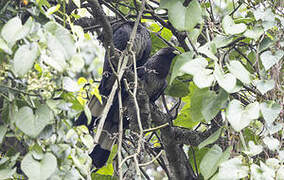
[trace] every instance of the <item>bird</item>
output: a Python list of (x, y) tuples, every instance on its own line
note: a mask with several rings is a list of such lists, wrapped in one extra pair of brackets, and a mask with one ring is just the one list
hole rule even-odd
[(179, 52), (173, 47), (167, 47), (161, 49), (150, 58), (142, 67), (138, 67), (138, 69), (137, 73), (140, 80), (144, 81), (146, 94), (147, 93), (148, 94), (150, 103), (154, 103), (160, 96), (164, 91), (166, 88), (168, 83), (167, 82), (166, 78), (169, 72), (172, 61), (176, 56)]
[[(88, 104), (88, 106), (91, 112), (92, 116), (91, 122), (89, 124), (86, 116), (83, 111), (78, 118), (77, 118), (73, 124), (75, 126), (85, 125), (91, 131), (95, 122), (101, 114), (111, 90), (114, 83), (116, 79), (112, 71), (107, 55), (105, 56), (103, 67), (103, 73), (102, 78), (100, 82), (99, 89), (100, 94), (102, 97), (102, 103), (96, 96), (92, 96)], [(146, 62), (150, 55), (152, 44), (150, 33), (140, 22), (138, 25), (136, 34), (132, 49), (135, 53), (136, 65), (137, 67), (141, 66)], [(122, 51), (126, 48), (132, 32), (135, 22), (129, 21), (123, 22), (119, 22), (112, 24), (113, 34), (113, 40), (114, 46), (117, 50)], [(118, 98), (116, 94), (115, 100)], [(103, 41), (102, 37), (99, 39)]]
[[(137, 73), (139, 78), (144, 84), (144, 88), (149, 98), (149, 103), (154, 103), (164, 91), (167, 86), (166, 78), (169, 72), (172, 61), (177, 54), (175, 48), (171, 47), (167, 47), (160, 50), (151, 57), (146, 62), (143, 66), (137, 68)], [(118, 132), (118, 126), (119, 122), (118, 118), (119, 114), (119, 110), (117, 100), (112, 106), (110, 110), (105, 121), (104, 130), (100, 137), (99, 142), (94, 148), (92, 152), (88, 155), (92, 158), (93, 164), (96, 168), (100, 168), (104, 166), (108, 159), (113, 145), (115, 141), (112, 134)], [(127, 93), (123, 93), (123, 99), (127, 99)], [(128, 118), (124, 118), (123, 124), (127, 124), (126, 119)]]

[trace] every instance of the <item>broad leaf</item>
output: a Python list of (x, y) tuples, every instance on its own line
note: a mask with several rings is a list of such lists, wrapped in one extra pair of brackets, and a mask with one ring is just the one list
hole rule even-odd
[(178, 30), (183, 31), (191, 31), (198, 23), (202, 23), (203, 22), (202, 15), (202, 10), (200, 5), (198, 1), (196, 0), (192, 0), (186, 8), (183, 4), (185, 0), (161, 0), (160, 5), (161, 8), (165, 8), (168, 9), (169, 19), (170, 21)]
[(263, 146), (261, 145), (254, 145), (256, 144), (252, 141), (249, 141), (248, 146), (248, 150), (244, 151), (243, 152), (249, 156), (253, 157), (254, 156), (260, 154), (263, 150)]
[(245, 33), (244, 32), (244, 36), (247, 36), (245, 37), (251, 38), (255, 40), (259, 39), (259, 38), (264, 32), (264, 30), (260, 27), (256, 27), (253, 29), (247, 29)]
[(193, 128), (195, 126), (199, 123), (198, 121), (194, 121), (192, 120), (190, 111), (191, 105), (191, 99), (193, 95), (194, 91), (198, 89), (195, 84), (191, 82), (189, 87), (189, 91), (190, 93), (186, 96), (182, 98), (182, 102), (186, 103), (185, 104), (179, 113), (177, 118), (174, 121), (174, 125), (188, 128), (189, 129)]
[(73, 56), (70, 62), (71, 66), (71, 70), (74, 72), (80, 72), (84, 66), (84, 62), (85, 63), (83, 58), (78, 54), (77, 54)]
[(222, 132), (222, 128), (220, 128), (216, 131), (206, 139), (198, 145), (198, 149), (200, 149), (206, 146), (215, 142), (220, 136)]
[(219, 177), (216, 179), (223, 180), (227, 180), (229, 176), (231, 180), (232, 179), (241, 179), (248, 176), (249, 171), (249, 167), (244, 165), (241, 157), (238, 157), (234, 158), (222, 163), (220, 166), (219, 172), (217, 177)]
[[(50, 32), (56, 40), (56, 42), (50, 44), (48, 41), (49, 48), (51, 48), (54, 50), (55, 48), (59, 47), (61, 48), (57, 50), (62, 52), (59, 52), (64, 55), (65, 58), (63, 59), (70, 59), (76, 52), (76, 48), (72, 36), (68, 30), (57, 23), (53, 22), (49, 22), (44, 26), (46, 30)], [(55, 44), (57, 43), (61, 45), (61, 46)], [(52, 48), (53, 45), (57, 45), (56, 46)]]
[(269, 148), (267, 149), (270, 149), (271, 151), (278, 150), (279, 150), (280, 146), (280, 143), (278, 139), (271, 137), (267, 136), (264, 138), (263, 139), (264, 144)]
[(201, 112), (206, 121), (209, 122), (217, 115), (220, 110), (224, 107), (226, 103), (228, 98), (228, 94), (223, 90), (221, 89), (218, 95), (212, 93), (212, 95), (211, 95), (206, 98), (204, 98), (202, 103), (203, 103)]
[(27, 45), (20, 46), (18, 50), (16, 52), (14, 58), (13, 64), (13, 68), (15, 72), (18, 76), (22, 76), (26, 74), (33, 66), (34, 62), (36, 59), (38, 55), (38, 48), (37, 44), (25, 44)]
[(24, 158), (21, 163), (21, 168), (26, 175), (31, 179), (38, 179), (45, 180), (49, 178), (57, 168), (57, 161), (55, 156), (51, 153), (47, 153), (43, 155), (42, 159), (38, 160), (34, 159), (32, 153), (28, 153)]
[(256, 20), (257, 20), (261, 19), (262, 21), (262, 26), (264, 27), (264, 31), (266, 31), (272, 28), (276, 25), (275, 18), (275, 16), (271, 9), (272, 8), (266, 8), (268, 9), (264, 8), (265, 9), (261, 8), (259, 8), (254, 11), (253, 12)]
[(8, 46), (4, 40), (0, 37), (0, 49), (1, 49), (5, 52), (10, 55), (12, 54), (12, 51)]
[(80, 89), (76, 81), (73, 80), (69, 77), (63, 77), (62, 83), (64, 91), (65, 90), (71, 92), (76, 92), (80, 90)]
[(41, 105), (39, 106), (34, 115), (32, 109), (26, 106), (22, 107), (15, 115), (15, 119), (17, 127), (27, 135), (32, 137), (34, 138), (38, 136), (40, 132), (44, 129), (45, 126), (51, 123), (52, 123), (52, 114), (47, 105)]
[(230, 16), (226, 15), (228, 16), (225, 16), (222, 22), (222, 26), (226, 34), (228, 34), (233, 35), (242, 33), (246, 30), (247, 26), (243, 23), (237, 24), (235, 24), (233, 20)]
[(230, 151), (232, 150), (232, 147), (229, 147), (225, 150), (227, 151), (222, 152), (222, 150), (218, 145), (214, 145), (206, 154), (203, 158), (200, 164), (200, 171), (202, 175), (203, 175), (205, 179), (209, 179), (210, 177), (214, 175), (214, 174), (217, 170), (219, 165), (220, 164), (228, 159), (230, 155)]
[(212, 73), (213, 71), (209, 69), (205, 69), (208, 64), (207, 60), (204, 58), (196, 58), (185, 63), (180, 67), (180, 71), (188, 74), (193, 75), (193, 80), (196, 85), (200, 88), (203, 88), (208, 87), (213, 83), (214, 79), (214, 77)]
[(273, 55), (271, 51), (266, 51), (260, 55), (260, 58), (263, 65), (266, 71), (268, 70), (274, 65), (279, 62), (279, 60), (283, 57), (284, 53), (282, 50), (279, 50)]
[(16, 167), (12, 169), (6, 168), (8, 169), (1, 169), (0, 172), (0, 179), (12, 179), (12, 177), (16, 172), (17, 168)]
[(182, 97), (186, 96), (189, 92), (188, 88), (189, 84), (188, 82), (183, 82), (183, 81), (176, 78), (171, 85), (168, 86), (165, 91), (165, 94), (169, 95), (173, 97)]
[(217, 50), (216, 46), (214, 42), (209, 42), (204, 45), (200, 47), (199, 47), (197, 51), (216, 61), (218, 61), (218, 59), (215, 55), (217, 51)]
[(11, 47), (15, 44), (16, 41), (25, 37), (30, 31), (32, 27), (33, 23), (32, 18), (31, 19), (30, 17), (23, 27), (21, 20), (18, 16), (16, 16), (8, 21), (4, 26), (2, 29), (1, 34), (2, 36), (8, 44), (10, 48)]
[(237, 81), (235, 76), (234, 76), (230, 73), (224, 74), (220, 67), (216, 62), (215, 65), (214, 75), (219, 85), (225, 90), (229, 93), (233, 93), (239, 91), (241, 87), (237, 85)]
[(269, 80), (265, 80), (261, 79), (263, 80), (257, 80), (256, 83), (256, 88), (263, 94), (264, 94), (269, 91), (273, 89), (275, 85), (275, 83), (273, 79)]
[(181, 76), (185, 74), (185, 72), (181, 71), (181, 67), (186, 66), (186, 62), (187, 63), (191, 61), (193, 56), (193, 52), (185, 52), (187, 53), (182, 53), (182, 54), (177, 56), (176, 59), (176, 60), (172, 69), (172, 74), (170, 80), (170, 85), (176, 77)]
[(251, 81), (251, 76), (250, 74), (245, 68), (239, 61), (234, 60), (229, 62), (228, 68), (233, 75), (237, 78), (243, 83), (245, 84), (249, 84)]
[(232, 41), (233, 43), (234, 38), (232, 37), (217, 35), (212, 41), (216, 46), (216, 48), (220, 48), (225, 46), (231, 43)]
[(227, 118), (231, 125), (235, 130), (239, 132), (240, 131), (244, 128), (248, 126), (251, 121), (258, 118), (259, 116), (259, 106), (258, 102), (255, 102), (250, 104), (244, 108), (243, 106), (242, 108), (241, 102), (237, 100), (233, 100), (229, 103), (226, 114)]
[(193, 93), (191, 100), (190, 114), (193, 121), (197, 121), (199, 122), (203, 120), (204, 118), (201, 111), (202, 111), (203, 101), (204, 99), (209, 97), (211, 96), (213, 92), (208, 90), (208, 88), (200, 89), (196, 88)]
[(278, 104), (274, 102), (264, 102), (260, 104), (260, 109), (263, 116), (263, 117), (268, 125), (272, 124), (276, 118), (277, 118), (281, 111), (281, 106)]

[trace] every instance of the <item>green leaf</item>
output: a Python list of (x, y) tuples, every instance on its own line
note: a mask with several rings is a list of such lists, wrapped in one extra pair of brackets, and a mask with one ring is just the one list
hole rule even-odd
[(205, 118), (206, 122), (210, 122), (218, 113), (225, 105), (227, 101), (228, 97), (228, 95), (225, 91), (221, 89), (221, 90), (217, 96), (215, 93), (211, 93), (209, 94), (211, 95), (206, 98), (204, 98), (202, 103), (203, 103), (201, 112), (202, 112), (203, 117)]
[(271, 47), (272, 44), (273, 46), (274, 42), (271, 38), (265, 36), (261, 42), (260, 43), (259, 50), (258, 48), (259, 52), (261, 52)]
[(193, 157), (191, 148), (189, 148), (188, 153), (189, 160), (192, 167), (195, 172), (196, 172), (195, 162), (193, 161), (196, 161), (197, 167), (199, 171), (200, 167), (200, 164), (202, 160), (202, 159), (204, 156), (210, 149), (205, 147), (206, 148), (199, 149), (196, 147), (192, 147), (194, 151), (194, 155)]
[(202, 160), (200, 164), (200, 171), (202, 175), (203, 175), (205, 179), (209, 179), (210, 177), (214, 175), (214, 174), (217, 170), (219, 165), (220, 164), (229, 158), (230, 154), (230, 152), (232, 149), (232, 147), (228, 147), (224, 153), (223, 153), (221, 148), (217, 145), (215, 144), (205, 155)]
[(271, 51), (266, 51), (260, 55), (260, 58), (263, 65), (266, 71), (268, 70), (274, 65), (283, 57), (284, 53), (282, 50), (279, 50), (273, 55)]
[(213, 92), (208, 90), (208, 88), (200, 89), (196, 88), (193, 93), (192, 96), (191, 101), (190, 114), (193, 121), (198, 122), (202, 121), (204, 118), (201, 111), (202, 111), (203, 101), (204, 98), (207, 98), (211, 96)]
[(259, 8), (257, 9), (253, 12), (256, 20), (257, 20), (261, 19), (262, 21), (262, 26), (264, 27), (264, 31), (266, 31), (272, 28), (276, 25), (275, 18), (275, 16), (271, 9), (272, 8), (262, 9), (264, 8)]
[(243, 83), (245, 84), (249, 84), (251, 81), (251, 75), (239, 61), (233, 60), (234, 61), (230, 61), (228, 65), (228, 68), (233, 75), (237, 78)]
[(62, 82), (63, 89), (69, 92), (76, 92), (80, 90), (80, 88), (77, 83), (77, 82), (73, 80), (69, 77), (63, 77)]
[[(44, 28), (53, 35), (53, 38), (49, 37), (47, 37), (51, 40), (56, 42), (50, 43), (49, 44), (49, 39), (47, 41), (48, 43), (48, 47), (54, 50), (59, 47), (61, 49), (58, 49), (59, 53), (63, 54), (65, 58), (63, 59), (70, 59), (76, 52), (76, 47), (72, 36), (68, 30), (59, 24), (54, 22), (48, 22), (48, 23), (44, 25)], [(56, 43), (60, 44), (60, 46), (56, 44)], [(55, 38), (56, 40), (52, 39)]]
[(191, 104), (191, 100), (193, 93), (196, 90), (194, 89), (198, 89), (195, 84), (191, 82), (189, 88), (190, 94), (185, 97), (182, 98), (182, 100), (185, 104), (179, 113), (177, 118), (174, 121), (174, 125), (184, 127), (190, 129), (197, 125), (200, 122), (196, 121), (193, 121), (191, 117), (190, 110)]
[(217, 34), (216, 37), (211, 41), (216, 45), (216, 49), (217, 48), (225, 47), (226, 46), (232, 42), (233, 42), (234, 38), (233, 37), (223, 36)]
[(241, 157), (237, 157), (235, 158), (234, 158), (222, 163), (220, 166), (219, 172), (217, 178), (219, 180), (227, 180), (229, 174), (230, 179), (240, 179), (244, 178), (248, 176), (249, 168), (249, 167), (244, 165)]
[(215, 79), (213, 75), (213, 70), (209, 69), (200, 69), (202, 70), (198, 72), (198, 73), (194, 75), (193, 80), (196, 85), (200, 88), (203, 88), (210, 87)]
[(23, 38), (28, 35), (33, 25), (33, 22), (32, 18), (29, 18), (25, 24), (23, 26), (19, 17), (17, 16), (8, 21), (4, 26), (2, 29), (1, 34), (2, 36), (8, 44), (10, 48), (11, 47), (15, 44), (15, 42), (18, 40)]
[(180, 71), (188, 74), (193, 75), (193, 80), (196, 85), (200, 88), (210, 87), (214, 80), (214, 77), (212, 73), (213, 71), (209, 69), (205, 69), (208, 64), (207, 60), (206, 59), (201, 57), (202, 58), (197, 58), (189, 61), (185, 63), (180, 67)]
[(244, 32), (244, 36), (245, 36), (252, 39), (256, 40), (260, 38), (259, 37), (264, 33), (264, 31), (262, 27), (255, 27), (252, 29), (247, 29), (245, 33)]
[(0, 172), (0, 179), (12, 179), (13, 174), (15, 174), (17, 169), (16, 167), (12, 169), (1, 169)]
[(188, 33), (188, 38), (190, 38), (190, 39), (193, 44), (193, 45), (198, 47), (199, 46), (198, 39), (198, 38), (202, 31), (202, 27), (201, 25), (200, 29), (195, 28), (191, 31)]
[(170, 85), (176, 77), (181, 76), (185, 74), (186, 73), (180, 70), (183, 65), (191, 61), (193, 56), (193, 52), (185, 52), (187, 53), (183, 53), (175, 57), (176, 59), (176, 60), (173, 66), (172, 73), (170, 80), (170, 84), (169, 82)]
[(172, 84), (167, 87), (165, 91), (165, 94), (169, 95), (173, 97), (182, 97), (186, 96), (189, 92), (188, 88), (189, 84), (188, 82), (184, 82), (180, 80), (176, 79), (175, 79)]
[(214, 145), (206, 154), (203, 158), (200, 164), (200, 171), (202, 175), (203, 175), (205, 179), (209, 179), (217, 170), (217, 166), (218, 162), (222, 155), (222, 150), (218, 145)]
[(216, 52), (216, 46), (214, 42), (209, 42), (204, 45), (198, 48), (198, 52), (203, 54), (212, 59), (216, 61), (218, 61), (218, 58), (215, 56)]
[(8, 46), (4, 40), (0, 37), (0, 49), (1, 49), (5, 52), (10, 55), (12, 54), (12, 51)]
[(264, 94), (269, 91), (273, 89), (275, 85), (275, 83), (273, 79), (269, 80), (265, 80), (261, 79), (263, 80), (257, 80), (256, 83), (256, 88), (263, 94)]
[(41, 55), (41, 59), (46, 63), (52, 67), (56, 70), (60, 72), (62, 72), (67, 66), (65, 52), (63, 45), (50, 33), (47, 33), (47, 46), (51, 53), (49, 55), (43, 54)]
[(186, 8), (183, 4), (185, 0), (161, 0), (160, 5), (161, 8), (165, 8), (168, 9), (169, 20), (173, 25), (175, 27), (179, 30), (182, 31), (190, 31), (199, 23), (203, 23), (202, 14), (202, 10), (200, 5), (198, 1), (196, 0), (192, 0)]
[(198, 149), (201, 149), (206, 146), (215, 142), (220, 136), (222, 132), (222, 128), (220, 128), (212, 134), (206, 139), (198, 145)]
[(163, 27), (160, 35), (165, 39), (168, 41), (170, 41), (172, 37), (173, 36), (172, 31), (167, 28)]
[(261, 145), (254, 145), (256, 144), (252, 141), (249, 141), (248, 146), (249, 147), (247, 151), (243, 151), (243, 152), (251, 157), (252, 157), (259, 154), (263, 151), (263, 146)]
[(22, 27), (22, 24), (20, 18), (17, 16), (11, 19), (6, 23), (2, 29), (1, 34), (4, 39), (9, 45), (11, 47), (13, 46), (16, 41), (17, 32), (18, 33), (19, 33)]
[(0, 144), (2, 144), (3, 140), (8, 129), (7, 128), (5, 125), (1, 125), (0, 128)]
[(272, 101), (270, 102), (264, 102), (260, 104), (260, 109), (263, 117), (268, 125), (271, 125), (278, 116), (280, 114), (281, 110), (281, 105), (278, 104)]
[(234, 99), (229, 103), (226, 114), (227, 118), (231, 125), (235, 130), (239, 132), (240, 131), (244, 128), (248, 126), (251, 121), (258, 118), (259, 116), (259, 103), (257, 102), (252, 103), (246, 106), (245, 108), (243, 107), (242, 106), (240, 101)]
[(38, 160), (34, 159), (32, 153), (28, 153), (24, 158), (21, 163), (21, 168), (26, 175), (31, 179), (39, 179), (44, 180), (49, 178), (57, 168), (57, 162), (56, 158), (52, 153), (48, 153), (44, 154), (41, 160)]
[(47, 105), (40, 105), (36, 111), (34, 116), (32, 109), (26, 106), (22, 107), (15, 115), (16, 126), (27, 135), (33, 137), (33, 138), (37, 137), (40, 133), (45, 127), (47, 125), (51, 123), (52, 121), (52, 113), (49, 109)]
[(265, 136), (263, 139), (263, 141), (268, 148), (269, 149), (273, 151), (275, 150), (279, 150), (280, 146), (280, 144), (279, 140), (273, 137)]
[(247, 28), (247, 27), (244, 23), (236, 24), (234, 23), (233, 19), (229, 16), (227, 14), (227, 17), (226, 15), (222, 21), (222, 26), (226, 34), (233, 35), (243, 33)]
[(229, 93), (233, 93), (239, 91), (241, 87), (237, 85), (237, 81), (235, 76), (234, 76), (230, 73), (224, 74), (224, 73), (221, 69), (219, 65), (215, 61), (215, 66), (214, 73), (213, 73), (219, 85), (225, 90)]
[(13, 68), (15, 72), (18, 76), (24, 76), (33, 66), (34, 62), (36, 59), (38, 55), (38, 48), (37, 44), (33, 43), (34, 44), (28, 44), (18, 47), (20, 48), (16, 51), (13, 62)]
[(151, 33), (151, 37), (152, 45), (151, 54), (155, 54), (156, 52), (162, 48), (168, 47), (167, 46), (163, 40), (162, 40), (153, 33)]

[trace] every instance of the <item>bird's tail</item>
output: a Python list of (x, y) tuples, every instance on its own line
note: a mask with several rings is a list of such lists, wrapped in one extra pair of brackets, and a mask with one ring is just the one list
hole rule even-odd
[(111, 150), (115, 140), (113, 139), (115, 138), (111, 137), (111, 134), (105, 131), (103, 131), (99, 139), (99, 143), (94, 147), (93, 151), (89, 154), (92, 159), (93, 166), (94, 164), (96, 168), (100, 168), (104, 166), (106, 163), (110, 155)]

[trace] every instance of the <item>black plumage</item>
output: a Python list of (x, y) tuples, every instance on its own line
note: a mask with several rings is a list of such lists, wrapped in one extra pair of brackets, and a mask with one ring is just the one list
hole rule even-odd
[[(143, 67), (138, 67), (138, 76), (144, 84), (144, 88), (147, 93), (149, 97), (150, 102), (154, 103), (159, 97), (163, 92), (167, 85), (166, 77), (168, 75), (172, 60), (177, 55), (174, 53), (175, 49), (174, 48), (168, 47), (169, 48), (164, 48), (160, 50), (145, 63)], [(111, 136), (112, 133), (118, 132), (118, 128), (119, 120), (118, 122), (119, 113), (118, 102), (116, 101), (112, 106), (104, 124), (104, 129), (108, 132), (104, 132), (101, 136), (99, 142), (90, 154), (91, 158), (92, 156), (93, 164), (98, 168), (104, 166), (107, 161), (110, 154), (111, 148), (114, 142)], [(123, 93), (123, 100), (127, 99), (127, 93)], [(128, 124), (127, 123), (124, 119), (124, 124)]]
[(144, 87), (149, 97), (150, 102), (155, 102), (164, 91), (167, 87), (167, 83), (166, 78), (169, 72), (172, 61), (177, 54), (175, 52), (175, 48), (169, 47), (161, 49), (157, 52), (157, 53), (148, 60), (142, 67), (138, 68), (138, 76), (143, 82), (144, 80)]
[[(152, 45), (149, 31), (141, 24), (139, 24), (137, 28), (137, 30), (135, 38), (132, 49), (136, 56), (136, 63), (137, 67), (141, 66), (146, 62), (149, 57), (151, 50)], [(130, 38), (133, 28), (135, 22), (126, 22), (128, 23), (123, 23), (115, 24), (112, 26), (114, 30), (113, 31), (113, 41), (115, 48), (121, 51), (122, 51), (127, 48), (127, 44)], [(113, 84), (115, 80), (115, 76), (112, 76), (112, 70), (108, 60), (107, 59), (107, 55), (105, 58), (103, 70), (103, 75), (99, 88), (100, 94), (104, 96), (108, 96), (110, 93)]]
[[(116, 79), (112, 72), (112, 70), (106, 55), (105, 57), (103, 69), (103, 75), (99, 87), (99, 91), (103, 98), (103, 104), (100, 103), (98, 99), (94, 96), (90, 101), (88, 106), (92, 114), (92, 121), (88, 124), (87, 118), (84, 112), (80, 114), (80, 115), (73, 125), (75, 126), (84, 125), (88, 126), (89, 130), (92, 130), (94, 122), (100, 115), (103, 109), (107, 99), (110, 93), (114, 83)], [(146, 62), (150, 54), (152, 45), (151, 43), (151, 39), (149, 31), (140, 23), (137, 28), (135, 39), (133, 43), (133, 49), (132, 49), (135, 53), (136, 57), (137, 67), (141, 66)], [(126, 47), (131, 35), (133, 28), (135, 22), (119, 22), (112, 25), (113, 33), (113, 41), (115, 48), (119, 50), (119, 51), (123, 51)], [(118, 99), (115, 97), (115, 101)]]
[[(106, 162), (110, 154), (111, 148), (115, 140), (111, 137), (113, 133), (118, 132), (118, 122), (119, 110), (117, 100), (117, 94), (114, 99), (114, 102), (109, 111), (104, 124), (103, 131), (99, 139), (98, 143), (90, 154), (94, 165), (98, 168), (102, 167)], [(74, 123), (75, 126), (82, 125), (88, 126), (89, 130), (93, 130), (93, 125), (98, 118), (99, 118), (116, 79), (113, 73), (106, 54), (105, 58), (103, 70), (103, 76), (99, 87), (99, 91), (103, 99), (102, 105), (97, 98), (93, 96), (88, 105), (89, 108), (92, 114), (92, 119), (91, 123), (87, 124), (87, 118), (84, 112), (81, 113), (79, 117)], [(151, 39), (149, 31), (141, 24), (138, 24), (137, 30), (133, 45), (132, 51), (135, 52), (136, 65), (138, 67), (142, 65), (146, 62), (149, 57), (151, 50)], [(116, 49), (122, 51), (126, 48), (132, 32), (133, 28), (135, 22), (122, 22), (112, 25), (113, 31), (113, 42)], [(115, 64), (116, 59), (111, 59), (111, 62)], [(127, 93), (124, 91), (123, 96)]]

